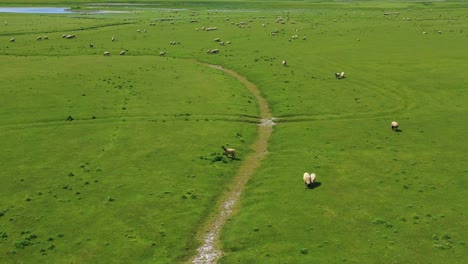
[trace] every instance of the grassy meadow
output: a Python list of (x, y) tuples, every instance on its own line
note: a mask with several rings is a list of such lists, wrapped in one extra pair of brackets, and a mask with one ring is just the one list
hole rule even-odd
[[(467, 258), (467, 149), (468, 99), (467, 4), (462, 1), (361, 1), (357, 2), (299, 1), (111, 1), (131, 4), (109, 5), (102, 1), (16, 1), (0, 0), (0, 6), (71, 6), (78, 12), (69, 14), (26, 14), (0, 13), (0, 163), (0, 263), (184, 263), (192, 258), (201, 242), (196, 239), (197, 232), (216, 207), (217, 199), (230, 189), (240, 163), (253, 151), (251, 144), (256, 140), (259, 106), (254, 97), (237, 79), (205, 64), (219, 65), (237, 72), (258, 86), (276, 120), (266, 158), (247, 184), (233, 215), (226, 223), (220, 238), (223, 254), (219, 263), (464, 263)], [(301, 179), (305, 171), (317, 173), (318, 187), (306, 190)], [(232, 160), (221, 156), (221, 145), (237, 148), (238, 159)], [(390, 129), (391, 120), (399, 121), (401, 132), (395, 133)], [(334, 72), (347, 72), (344, 79), (335, 79)], [(121, 11), (102, 15), (97, 10)], [(63, 35), (76, 34), (76, 38), (64, 40)], [(220, 54), (206, 53), (217, 48)]]

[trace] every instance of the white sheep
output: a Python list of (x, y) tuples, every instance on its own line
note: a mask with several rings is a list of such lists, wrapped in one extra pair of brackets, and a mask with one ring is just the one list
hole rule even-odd
[(43, 38), (44, 40), (48, 40), (50, 38), (48, 36), (44, 36)]
[(93, 42), (92, 44), (91, 42), (89, 45), (90, 48), (93, 48), (94, 46)]
[(125, 55), (126, 53), (127, 52), (123, 50), (118, 54), (121, 55)]
[(166, 54), (166, 52), (162, 51), (160, 53), (159, 51), (159, 56), (165, 56)]
[(112, 42), (115, 42), (116, 41), (115, 37), (113, 37), (111, 38)]
[(310, 174), (306, 172), (305, 172), (303, 176), (304, 183), (308, 189), (312, 188), (316, 178), (316, 174), (314, 173), (310, 173)]
[(219, 50), (217, 49), (211, 49), (213, 50), (208, 50), (207, 53), (212, 54), (218, 54), (219, 52)]
[(37, 37), (36, 40), (38, 40), (38, 41), (43, 39), (41, 38), (43, 37)]
[(12, 38), (8, 41), (11, 42), (15, 42), (17, 40), (14, 38)]
[(396, 121), (392, 121), (391, 124), (391, 128), (392, 130), (397, 132), (399, 131), (398, 129), (399, 125)]
[(76, 35), (74, 34), (70, 34), (72, 35), (66, 35), (65, 38), (68, 39), (72, 39), (76, 37)]
[(231, 155), (231, 158), (234, 159), (235, 159), (235, 154), (236, 150), (231, 148), (227, 148), (224, 146), (222, 146), (222, 148), (224, 151), (224, 155), (228, 156)]
[(336, 72), (335, 75), (336, 78), (339, 79), (345, 78), (345, 73), (343, 72), (339, 73), (341, 72)]
[(106, 51), (102, 54), (104, 54), (104, 56), (110, 56), (110, 52)]
[(285, 60), (283, 60), (282, 63), (283, 66), (287, 66), (287, 61)]

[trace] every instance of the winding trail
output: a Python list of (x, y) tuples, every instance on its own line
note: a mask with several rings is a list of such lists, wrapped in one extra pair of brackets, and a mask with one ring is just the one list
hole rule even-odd
[(244, 77), (234, 71), (216, 65), (212, 65), (198, 62), (199, 63), (222, 71), (239, 80), (255, 97), (259, 105), (261, 119), (258, 128), (258, 139), (252, 144), (251, 148), (253, 152), (243, 160), (243, 162), (229, 187), (231, 189), (220, 198), (214, 211), (202, 227), (197, 237), (203, 244), (197, 249), (198, 253), (191, 261), (191, 263), (198, 264), (215, 264), (222, 254), (219, 245), (219, 238), (221, 229), (228, 218), (233, 212), (243, 190), (250, 177), (260, 165), (260, 161), (266, 156), (268, 141), (272, 133), (272, 127), (274, 124), (267, 101), (262, 97), (258, 88)]

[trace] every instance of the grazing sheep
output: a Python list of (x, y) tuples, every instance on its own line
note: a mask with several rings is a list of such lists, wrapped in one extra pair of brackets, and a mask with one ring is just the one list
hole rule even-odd
[(219, 50), (217, 49), (211, 49), (213, 50), (208, 50), (207, 53), (212, 54), (218, 54), (219, 52)]
[(36, 40), (38, 40), (38, 41), (43, 39), (41, 38), (43, 37), (37, 37)]
[(17, 40), (14, 38), (12, 38), (8, 41), (11, 42), (15, 42)]
[(231, 148), (227, 148), (224, 146), (222, 146), (222, 148), (224, 151), (224, 155), (228, 156), (228, 158), (230, 154), (231, 156), (232, 157), (230, 158), (235, 159), (235, 154), (236, 150)]
[(391, 129), (394, 131), (398, 132), (398, 129), (399, 125), (396, 121), (392, 121), (391, 124)]
[(341, 72), (340, 74), (340, 72), (336, 72), (335, 75), (336, 78), (339, 79), (345, 78), (345, 72)]
[(126, 53), (127, 52), (123, 50), (118, 54), (121, 55), (125, 55)]
[(94, 46), (93, 42), (92, 44), (91, 42), (89, 45), (90, 48), (93, 48)]
[(110, 56), (110, 52), (106, 51), (102, 54), (104, 54), (104, 56)]
[(305, 184), (307, 188), (311, 189), (312, 188), (316, 178), (316, 174), (314, 173), (308, 174), (310, 173), (305, 172), (303, 176), (304, 184)]
[(285, 60), (283, 60), (282, 63), (283, 66), (287, 66), (287, 61)]
[(44, 36), (43, 38), (44, 40), (48, 40), (49, 39), (48, 36)]
[(159, 56), (165, 56), (166, 54), (166, 52), (159, 52)]
[(115, 37), (113, 37), (111, 38), (112, 42), (115, 42), (116, 41)]
[(68, 39), (72, 39), (76, 37), (76, 35), (74, 34), (70, 34), (72, 35), (66, 35), (65, 38)]

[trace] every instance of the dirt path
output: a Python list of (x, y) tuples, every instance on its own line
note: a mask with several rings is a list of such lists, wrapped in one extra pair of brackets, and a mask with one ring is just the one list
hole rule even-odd
[(212, 264), (217, 263), (217, 261), (222, 254), (219, 243), (220, 232), (225, 222), (235, 209), (237, 203), (244, 188), (250, 177), (260, 165), (260, 161), (266, 156), (268, 141), (272, 132), (272, 127), (274, 124), (267, 101), (261, 96), (260, 92), (256, 86), (245, 78), (234, 71), (217, 66), (201, 63), (204, 65), (221, 70), (237, 79), (246, 86), (255, 97), (260, 107), (260, 113), (261, 117), (258, 128), (258, 137), (251, 147), (254, 152), (243, 159), (242, 163), (230, 186), (230, 191), (221, 197), (217, 204), (216, 210), (211, 215), (208, 220), (203, 226), (200, 231), (198, 237), (202, 242), (202, 246), (198, 248), (198, 253), (190, 262), (197, 264)]

